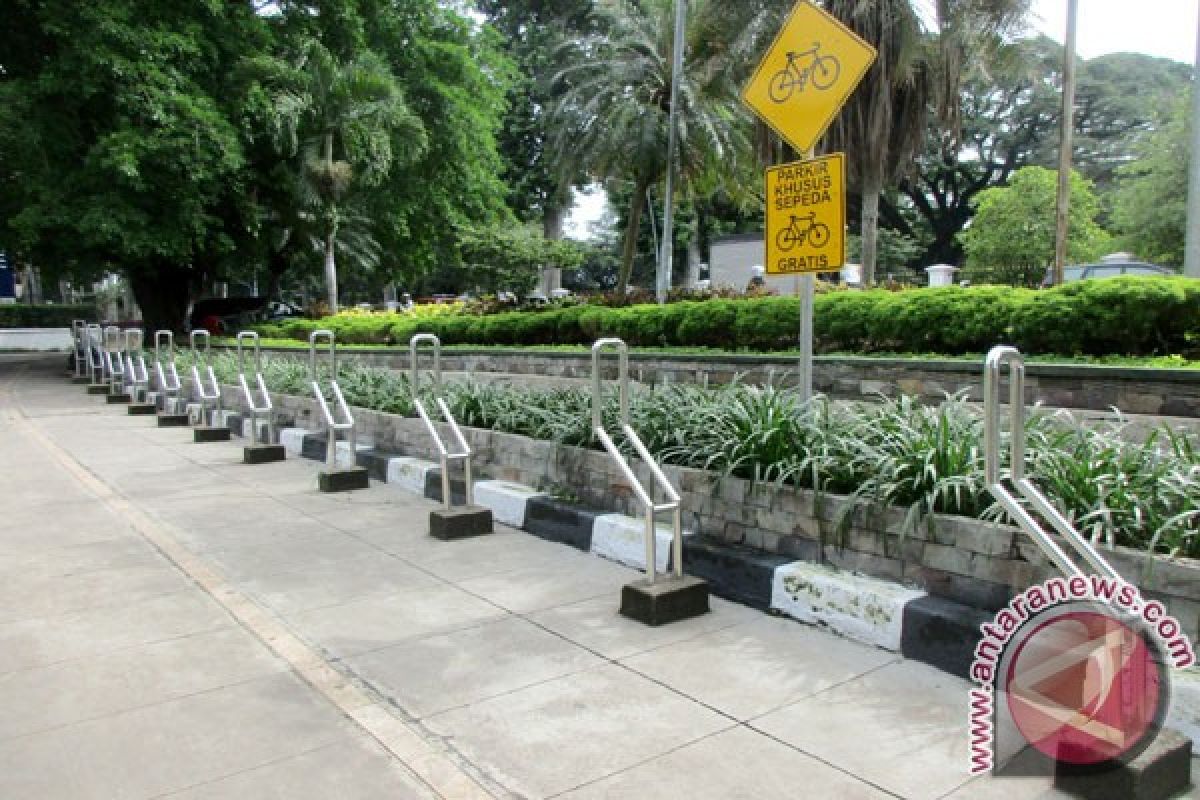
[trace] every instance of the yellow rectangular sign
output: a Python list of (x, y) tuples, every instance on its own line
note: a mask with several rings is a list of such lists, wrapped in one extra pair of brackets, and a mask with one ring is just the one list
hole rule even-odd
[(742, 93), (742, 100), (747, 105), (799, 152), (811, 151), (876, 57), (876, 50), (830, 14), (806, 1), (801, 0), (795, 6), (761, 61)]
[(780, 275), (837, 271), (844, 265), (845, 243), (845, 177), (844, 154), (836, 153), (815, 159), (768, 167), (765, 176), (765, 216), (766, 274)]

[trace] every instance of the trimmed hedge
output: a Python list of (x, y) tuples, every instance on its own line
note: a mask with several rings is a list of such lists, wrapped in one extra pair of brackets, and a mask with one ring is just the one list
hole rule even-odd
[(95, 319), (95, 308), (87, 305), (31, 305), (12, 304), (10, 305), (0, 305), (0, 328), (69, 328), (75, 319)]
[[(1164, 355), (1193, 353), (1200, 345), (1200, 282), (1188, 278), (1129, 277), (1084, 281), (1044, 290), (992, 286), (923, 288), (898, 292), (883, 290), (829, 292), (816, 296), (814, 327), (818, 351), (939, 353), (948, 355), (983, 352), (998, 343), (1011, 344), (1030, 354), (1085, 355)], [(583, 305), (542, 311), (513, 312), (484, 316), (460, 315), (414, 320), (403, 315), (340, 315), (319, 320), (292, 320), (258, 327), (262, 335), (305, 340), (312, 330), (327, 326), (345, 343), (405, 344), (414, 332), (435, 332), (445, 344), (509, 345), (588, 344), (601, 336), (618, 336), (634, 347), (684, 346), (772, 352), (795, 347), (798, 330), (799, 301), (791, 296), (752, 299), (719, 299), (614, 308)]]

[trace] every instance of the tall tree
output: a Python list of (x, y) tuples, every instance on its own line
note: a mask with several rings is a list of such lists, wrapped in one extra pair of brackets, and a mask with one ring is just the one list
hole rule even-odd
[(1117, 185), (1114, 194), (1113, 224), (1123, 247), (1146, 259), (1163, 264), (1182, 266), (1184, 261), (1189, 160), (1200, 155), (1189, 153), (1191, 127), (1190, 110), (1187, 100), (1179, 100), (1172, 106), (1170, 115), (1163, 126), (1140, 143), (1136, 151), (1137, 158), (1118, 170)]
[[(573, 43), (568, 66), (556, 76), (564, 91), (555, 109), (556, 144), (560, 165), (569, 171), (580, 167), (600, 179), (628, 179), (633, 185), (626, 222), (617, 292), (625, 291), (632, 270), (646, 191), (665, 176), (667, 128), (669, 113), (674, 10), (671, 0), (645, 0), (641, 3), (606, 2), (599, 6), (599, 32)], [(719, 185), (722, 176), (738, 175), (737, 163), (749, 155), (748, 124), (736, 106), (736, 87), (730, 82), (727, 55), (708, 38), (714, 31), (714, 20), (725, 13), (719, 4), (708, 0), (691, 3), (679, 92), (677, 169), (685, 192), (698, 190), (707, 180)]]
[(366, 50), (347, 63), (339, 63), (323, 44), (311, 39), (305, 43), (298, 61), (291, 68), (279, 61), (264, 65), (274, 86), (273, 118), (278, 142), (286, 156), (303, 155), (302, 197), (316, 212), (322, 240), (327, 300), (331, 314), (338, 311), (336, 244), (352, 188), (379, 186), (395, 161), (414, 159), (424, 147), (424, 129), (419, 119), (409, 111), (393, 75), (379, 57)]

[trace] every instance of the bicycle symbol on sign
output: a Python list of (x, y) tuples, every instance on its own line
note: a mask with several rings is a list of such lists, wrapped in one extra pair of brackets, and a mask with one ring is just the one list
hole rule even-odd
[[(770, 99), (777, 104), (785, 103), (795, 92), (802, 92), (810, 82), (813, 88), (824, 91), (832, 87), (837, 80), (840, 73), (840, 63), (834, 55), (823, 55), (819, 54), (820, 42), (814, 42), (812, 48), (800, 52), (788, 51), (786, 65), (772, 76), (768, 87)], [(806, 66), (799, 66), (804, 60), (808, 62)]]
[(815, 220), (815, 213), (810, 213), (802, 216), (791, 215), (789, 225), (777, 233), (776, 242), (779, 250), (785, 252), (791, 250), (795, 245), (802, 244), (807, 240), (813, 247), (822, 248), (829, 242), (830, 232), (828, 226)]

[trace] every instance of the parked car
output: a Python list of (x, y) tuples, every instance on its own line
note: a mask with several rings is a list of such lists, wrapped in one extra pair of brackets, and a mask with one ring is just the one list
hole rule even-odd
[[(1129, 253), (1116, 253), (1102, 258), (1099, 263), (1092, 264), (1065, 266), (1064, 271), (1064, 283), (1087, 279), (1108, 278), (1123, 275), (1149, 275), (1170, 276), (1178, 274), (1169, 268), (1135, 260)], [(1042, 282), (1044, 288), (1053, 284), (1053, 268), (1048, 268)]]

